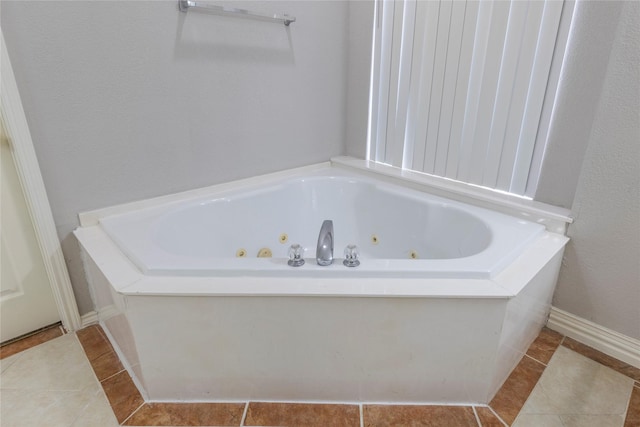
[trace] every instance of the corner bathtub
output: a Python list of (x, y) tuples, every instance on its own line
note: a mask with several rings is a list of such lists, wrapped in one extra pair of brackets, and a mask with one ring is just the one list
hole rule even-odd
[[(83, 214), (76, 235), (83, 250), (86, 270), (99, 319), (144, 396), (149, 401), (323, 401), (479, 404), (488, 403), (546, 321), (566, 238), (524, 219), (442, 198), (354, 171), (324, 164)], [(334, 263), (324, 268), (315, 263), (315, 246), (324, 219), (334, 220)], [(361, 265), (355, 268), (342, 265), (342, 251), (349, 243), (359, 247)], [(287, 266), (289, 245), (296, 243), (305, 248), (305, 266)]]

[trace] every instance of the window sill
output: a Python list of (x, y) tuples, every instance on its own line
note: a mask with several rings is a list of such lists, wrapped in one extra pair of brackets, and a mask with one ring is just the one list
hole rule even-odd
[(406, 186), (418, 190), (481, 207), (490, 209), (521, 218), (544, 225), (549, 231), (565, 235), (567, 227), (573, 220), (568, 209), (546, 204), (522, 197), (423, 173), (406, 170), (392, 166), (346, 156), (331, 158), (332, 165), (339, 167), (358, 171), (380, 177), (390, 182)]

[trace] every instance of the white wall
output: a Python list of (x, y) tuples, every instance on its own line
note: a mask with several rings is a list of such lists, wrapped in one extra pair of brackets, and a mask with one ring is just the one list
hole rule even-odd
[(624, 2), (618, 1), (605, 1), (579, 0), (576, 5), (558, 86), (558, 91), (552, 114), (542, 168), (534, 199), (553, 205), (571, 208), (574, 198), (587, 145), (598, 108), (609, 63), (609, 57), (613, 46), (620, 15)]
[(567, 247), (554, 300), (555, 306), (636, 339), (640, 339), (640, 2), (631, 1), (624, 4), (617, 28), (612, 28), (615, 38), (606, 70), (601, 96), (595, 106), (594, 119), (587, 137), (588, 145), (572, 209), (575, 220), (568, 233), (572, 240)]
[(327, 160), (343, 153), (346, 128), (347, 40), (348, 3), (344, 1), (275, 1), (228, 4), (265, 12), (285, 12), (298, 18), (289, 28), (276, 24), (177, 11), (177, 1), (2, 1), (1, 24), (18, 84), (81, 313), (92, 310), (75, 240), (69, 234), (77, 225), (77, 212)]
[(373, 34), (374, 0), (356, 0), (349, 2), (349, 49), (348, 72), (347, 113), (346, 154), (358, 158), (366, 158), (370, 82), (371, 78), (371, 69)]

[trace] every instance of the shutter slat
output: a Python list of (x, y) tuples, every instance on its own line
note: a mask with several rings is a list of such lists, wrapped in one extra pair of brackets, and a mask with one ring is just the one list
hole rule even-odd
[[(533, 155), (541, 150), (535, 146), (545, 99), (554, 99), (546, 94), (564, 0), (465, 0), (422, 1), (418, 0), (388, 0), (377, 3), (380, 24), (375, 33), (376, 47), (374, 54), (369, 155), (379, 162), (520, 194), (526, 191)], [(562, 38), (561, 47), (567, 42)]]

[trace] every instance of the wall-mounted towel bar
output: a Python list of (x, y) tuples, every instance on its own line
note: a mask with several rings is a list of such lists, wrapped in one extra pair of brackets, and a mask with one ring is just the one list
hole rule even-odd
[(252, 12), (248, 10), (235, 8), (228, 8), (221, 6), (201, 3), (200, 1), (188, 0), (178, 0), (179, 8), (180, 11), (185, 12), (190, 9), (201, 11), (218, 15), (267, 21), (272, 22), (282, 23), (287, 26), (296, 21), (295, 17), (284, 14), (281, 15), (277, 14), (269, 15)]

